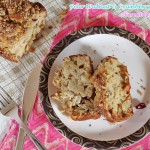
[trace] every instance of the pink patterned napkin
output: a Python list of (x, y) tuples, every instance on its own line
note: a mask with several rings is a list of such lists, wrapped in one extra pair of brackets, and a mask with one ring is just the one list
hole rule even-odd
[[(63, 38), (73, 32), (80, 29), (92, 26), (115, 26), (124, 29), (133, 33), (137, 35), (147, 42), (149, 45), (150, 43), (150, 30), (146, 29), (145, 29), (134, 23), (123, 19), (114, 15), (111, 13), (105, 10), (101, 9), (82, 9), (74, 10), (74, 9), (69, 11), (61, 26), (60, 30), (56, 36), (50, 49), (50, 50)], [(28, 127), (30, 128), (30, 129), (36, 136), (46, 147), (49, 150), (87, 150), (87, 148), (84, 148), (79, 145), (76, 144), (67, 139), (58, 132), (49, 121), (46, 116), (43, 109), (39, 96), (37, 96), (35, 104), (32, 112), (31, 115)], [(11, 126), (9, 127), (9, 131), (5, 136), (0, 144), (0, 149), (3, 150), (11, 150), (11, 149), (15, 148), (15, 145), (17, 138), (18, 131), (19, 127), (17, 123), (13, 120)], [(124, 150), (146, 150), (150, 149), (150, 134), (145, 137), (145, 138), (138, 142), (127, 148), (121, 149)], [(33, 143), (31, 142), (29, 138), (26, 138), (24, 146), (24, 149), (27, 150), (36, 149)], [(74, 2), (74, 4), (79, 4), (81, 3)]]

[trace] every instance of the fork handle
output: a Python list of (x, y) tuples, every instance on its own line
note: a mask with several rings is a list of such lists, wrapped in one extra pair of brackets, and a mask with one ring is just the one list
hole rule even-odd
[(16, 145), (16, 149), (14, 150), (22, 150), (23, 149), (23, 145), (25, 136), (25, 132), (24, 132), (23, 128), (20, 127), (19, 130), (17, 141)]
[(16, 121), (19, 123), (26, 133), (34, 143), (38, 149), (39, 150), (46, 150), (46, 149), (35, 136), (27, 127), (21, 120), (19, 117), (18, 117)]

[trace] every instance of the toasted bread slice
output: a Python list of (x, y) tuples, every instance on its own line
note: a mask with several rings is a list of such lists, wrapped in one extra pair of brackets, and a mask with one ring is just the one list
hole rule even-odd
[(113, 123), (122, 121), (130, 118), (133, 116), (132, 99), (130, 93), (130, 85), (127, 67), (120, 63), (117, 58), (109, 56), (105, 58), (104, 58), (100, 64), (97, 68), (94, 74), (91, 79), (91, 81), (96, 89), (96, 95), (94, 101), (95, 107), (105, 116), (108, 121)]
[(89, 56), (85, 55), (82, 55), (78, 54), (80, 55), (75, 55), (65, 58), (64, 59), (61, 66), (56, 73), (54, 78), (53, 83), (58, 89), (58, 92), (51, 96), (54, 99), (58, 100), (62, 105), (63, 110), (61, 110), (65, 112), (74, 120), (81, 120), (92, 119), (96, 119), (100, 117), (100, 113), (96, 112), (94, 108), (94, 99), (93, 101), (94, 88), (90, 81), (90, 79), (93, 73), (93, 67), (92, 62)]

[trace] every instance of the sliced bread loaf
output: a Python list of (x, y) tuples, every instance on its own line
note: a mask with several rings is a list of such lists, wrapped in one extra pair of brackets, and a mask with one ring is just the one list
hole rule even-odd
[(62, 105), (62, 111), (66, 113), (74, 120), (96, 119), (100, 117), (100, 113), (96, 112), (94, 106), (94, 97), (94, 88), (90, 81), (90, 79), (93, 73), (93, 65), (91, 60), (90, 57), (84, 54), (84, 55), (78, 54), (80, 55), (73, 55), (68, 57), (64, 59), (61, 66), (57, 71), (54, 78), (53, 83), (58, 89), (58, 92), (51, 96), (54, 99), (58, 100)]
[(93, 83), (96, 90), (96, 95), (94, 100), (94, 104), (97, 109), (98, 110), (105, 116), (108, 121), (113, 123), (116, 122), (122, 121), (128, 119), (133, 116), (132, 99), (130, 93), (130, 86), (129, 77), (127, 69), (127, 67), (120, 63), (117, 58), (109, 56), (102, 60), (100, 64), (97, 68), (94, 74), (91, 79), (92, 84)]

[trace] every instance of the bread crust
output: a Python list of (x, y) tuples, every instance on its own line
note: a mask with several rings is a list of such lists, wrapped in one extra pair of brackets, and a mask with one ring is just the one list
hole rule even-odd
[(1, 56), (6, 59), (10, 61), (16, 62), (17, 64), (17, 59), (19, 59), (14, 57), (16, 57), (15, 54), (12, 54), (8, 52), (8, 53), (4, 51), (0, 48), (0, 56)]
[[(93, 74), (93, 66), (92, 61), (90, 57), (84, 54), (83, 55), (79, 54), (78, 55), (74, 55), (70, 56), (69, 57), (64, 59), (61, 66), (56, 73), (54, 78), (53, 83), (58, 89), (57, 93), (56, 93), (51, 96), (52, 98), (61, 102), (63, 110), (62, 111), (66, 113), (74, 120), (78, 121), (90, 119), (97, 119), (100, 117), (100, 113), (94, 110), (94, 104), (93, 96), (94, 92), (94, 88), (90, 81), (90, 79)], [(72, 85), (69, 83), (73, 83)], [(77, 82), (72, 82), (75, 81)]]
[(39, 33), (44, 26), (45, 24), (45, 20), (47, 13), (45, 8), (39, 3), (33, 3), (26, 0), (1, 0), (0, 3), (0, 56), (1, 56), (9, 60), (14, 62), (18, 62), (21, 57), (25, 54), (29, 52), (32, 44), (36, 37), (37, 33)]
[(100, 118), (100, 113), (94, 112), (93, 114), (91, 113), (85, 113), (82, 115), (81, 115), (77, 113), (73, 112), (71, 116), (72, 119), (78, 121), (86, 120), (91, 119), (95, 119), (95, 120), (99, 118)]
[[(113, 123), (118, 122), (129, 119), (133, 116), (132, 99), (130, 94), (130, 90), (131, 86), (130, 87), (129, 77), (127, 69), (127, 67), (120, 63), (117, 58), (110, 56), (108, 56), (102, 60), (100, 64), (97, 68), (94, 74), (91, 79), (91, 81), (96, 89), (96, 95), (94, 100), (95, 106), (104, 116), (109, 122)], [(113, 89), (111, 86), (112, 83)], [(115, 81), (112, 80), (117, 80)]]

